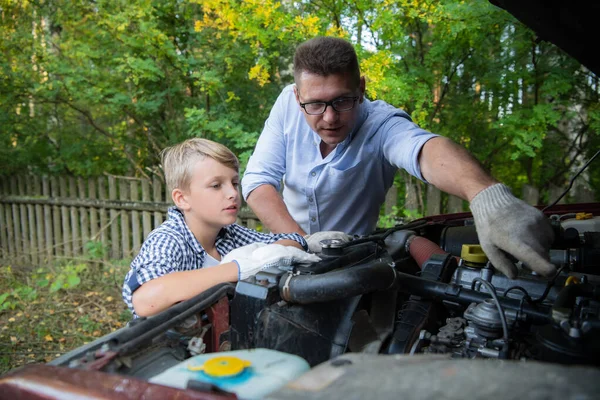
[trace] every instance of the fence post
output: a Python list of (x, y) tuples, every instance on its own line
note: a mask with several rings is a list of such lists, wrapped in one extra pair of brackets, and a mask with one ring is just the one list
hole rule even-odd
[[(142, 234), (144, 240), (148, 236), (152, 229), (152, 225), (151, 220), (152, 217), (150, 212), (144, 211), (142, 214), (142, 228), (143, 230)], [(142, 189), (142, 201), (147, 202), (151, 202), (150, 191), (150, 183), (148, 179), (142, 179), (141, 185)]]
[[(82, 254), (86, 254), (86, 247), (90, 237), (90, 231), (89, 214), (92, 208), (79, 207), (80, 222), (81, 228), (81, 244)], [(77, 179), (78, 196), (76, 196), (80, 199), (90, 198), (88, 194), (86, 197), (86, 182), (83, 178), (79, 177)]]
[[(99, 223), (100, 221), (99, 230), (99, 239), (102, 244), (103, 249), (107, 249), (109, 245), (108, 234), (108, 219), (107, 210), (102, 207), (99, 211)], [(102, 177), (98, 177), (97, 181), (98, 185), (98, 198), (101, 200), (106, 200), (106, 180)], [(108, 251), (104, 255), (104, 259), (108, 259), (110, 255)], [(95, 240), (98, 240), (98, 239), (95, 235)]]
[[(64, 244), (63, 256), (68, 258), (72, 258), (72, 252), (71, 231), (69, 222), (69, 211), (67, 206), (61, 206), (61, 214), (63, 237), (63, 246)], [(60, 197), (64, 198), (68, 197), (67, 183), (65, 177), (59, 177)]]
[[(122, 211), (119, 211), (121, 222), (122, 258), (126, 258), (130, 256), (131, 249), (130, 242), (130, 219), (128, 214)], [(129, 192), (127, 183), (124, 179), (120, 179), (119, 186), (119, 199), (123, 201), (127, 201)]]
[[(11, 225), (13, 226), (14, 234), (13, 236), (15, 245), (15, 254), (17, 262), (22, 262), (23, 244), (21, 235), (20, 216), (20, 207), (16, 204), (12, 204), (12, 218)], [(10, 179), (11, 193), (17, 193), (17, 181), (15, 176), (12, 176)]]
[[(38, 265), (38, 253), (39, 253), (37, 237), (37, 230), (35, 224), (36, 217), (35, 212), (35, 206), (29, 203), (26, 207), (27, 211), (26, 216), (26, 222), (28, 225), (28, 231), (29, 235), (28, 239), (29, 255), (29, 259), (32, 264), (36, 266)], [(35, 182), (30, 179), (24, 179), (24, 195), (30, 196), (34, 194), (35, 190)]]
[(17, 249), (16, 251), (15, 232), (15, 228), (13, 223), (12, 212), (12, 206), (5, 206), (5, 213), (7, 240), (8, 253), (11, 260), (12, 261), (16, 259)]
[[(80, 223), (79, 215), (78, 211), (76, 207), (70, 207), (70, 216), (72, 235), (72, 251), (74, 256), (78, 256), (81, 252), (82, 246), (80, 235), (79, 223)], [(74, 177), (69, 177), (68, 181), (69, 185), (69, 198), (76, 199), (77, 197), (77, 188), (76, 181)]]
[[(30, 233), (28, 221), (28, 207), (22, 203), (19, 208), (21, 231), (22, 255), (22, 263), (31, 263), (31, 254)], [(26, 194), (25, 183), (24, 177), (22, 175), (18, 175), (17, 178), (18, 191), (18, 195), (23, 196)]]
[[(6, 220), (5, 213), (9, 206), (6, 206), (2, 203), (0, 203), (0, 248), (1, 252), (0, 254), (0, 258), (7, 260), (9, 257), (8, 249), (9, 245), (8, 236), (8, 231), (9, 227)], [(6, 178), (0, 176), (0, 195), (6, 194)]]
[[(118, 224), (119, 226), (118, 217), (118, 212), (114, 209), (110, 209), (110, 234), (111, 256), (112, 259), (117, 259), (121, 257), (119, 234)], [(108, 194), (110, 200), (117, 200), (117, 187), (115, 178), (112, 176), (108, 176)]]
[[(52, 226), (53, 240), (49, 243), (53, 243), (50, 250), (54, 258), (55, 257), (61, 255), (62, 251), (62, 233), (60, 225), (60, 209), (58, 206), (54, 206), (51, 208), (52, 220)], [(58, 181), (56, 177), (52, 177), (50, 180), (49, 190), (52, 197), (57, 199), (59, 191), (58, 186)]]
[[(132, 232), (131, 236), (132, 240), (132, 256), (136, 256), (141, 247), (140, 228), (140, 219), (139, 212), (135, 210), (131, 212), (131, 220)], [(130, 183), (130, 200), (133, 202), (138, 202), (139, 196), (138, 181), (133, 179)]]
[[(163, 186), (161, 181), (157, 175), (153, 175), (153, 197), (155, 202), (163, 202)], [(159, 212), (154, 212), (154, 228), (158, 227), (163, 221), (163, 214)]]
[[(46, 249), (46, 245), (44, 239), (44, 231), (46, 222), (45, 219), (42, 206), (38, 204), (39, 205), (35, 205), (35, 219), (34, 223), (36, 228), (37, 242), (36, 257), (37, 255), (38, 262), (43, 264), (47, 263), (44, 256)], [(42, 192), (41, 183), (41, 179), (37, 175), (33, 177), (34, 189), (33, 196), (41, 196)]]

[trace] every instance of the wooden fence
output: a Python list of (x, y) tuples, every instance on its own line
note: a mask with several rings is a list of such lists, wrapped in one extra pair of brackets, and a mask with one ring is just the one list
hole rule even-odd
[[(106, 259), (127, 259), (137, 254), (143, 241), (151, 231), (165, 220), (167, 208), (172, 204), (162, 179), (157, 176), (147, 179), (113, 176), (106, 176), (88, 179), (69, 177), (43, 177), (24, 175), (0, 178), (0, 262), (6, 265), (44, 265), (53, 263), (58, 260), (71, 260), (86, 256), (90, 245)], [(453, 196), (442, 195), (440, 191), (432, 186), (426, 187), (405, 173), (404, 181), (406, 196), (403, 209), (426, 215), (460, 212), (467, 209), (465, 202)], [(246, 205), (239, 214), (238, 223), (255, 229), (259, 222)], [(385, 200), (385, 214), (391, 214), (398, 201), (398, 187), (392, 186)], [(524, 187), (524, 200), (531, 204), (538, 204), (539, 191)], [(556, 198), (562, 189), (553, 188), (555, 193), (551, 192), (551, 198)]]
[[(69, 177), (43, 177), (25, 175), (0, 178), (0, 261), (14, 265), (44, 265), (60, 260), (76, 259), (84, 256), (89, 243), (102, 250), (104, 258), (119, 259), (130, 258), (138, 252), (143, 241), (151, 231), (165, 220), (167, 208), (172, 205), (170, 196), (166, 195), (165, 185), (158, 176), (153, 176), (151, 180), (125, 177), (109, 176), (88, 179)], [(253, 212), (242, 209), (238, 223), (254, 228), (258, 224)]]

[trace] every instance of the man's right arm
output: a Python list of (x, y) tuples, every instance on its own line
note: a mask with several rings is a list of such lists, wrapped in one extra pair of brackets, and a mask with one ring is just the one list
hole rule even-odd
[(306, 234), (290, 214), (282, 198), (273, 185), (265, 184), (254, 189), (247, 198), (247, 202), (261, 222), (273, 233), (285, 233), (296, 232), (303, 236)]
[[(279, 192), (281, 181), (286, 171), (286, 139), (284, 133), (286, 124), (290, 123), (298, 109), (291, 87), (286, 87), (278, 98), (273, 107), (247, 166), (241, 182), (243, 195), (250, 207), (265, 226), (274, 233), (287, 233), (296, 232), (304, 236), (305, 232), (291, 216)], [(302, 118), (301, 114), (295, 117)]]

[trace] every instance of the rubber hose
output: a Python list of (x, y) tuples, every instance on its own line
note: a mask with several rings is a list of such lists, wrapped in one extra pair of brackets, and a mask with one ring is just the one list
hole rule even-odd
[(279, 285), (281, 297), (290, 303), (307, 304), (331, 301), (390, 288), (394, 283), (396, 273), (392, 266), (379, 260), (375, 260), (364, 264), (345, 269), (332, 271), (324, 274), (316, 275), (294, 275), (289, 273), (281, 278)]
[(415, 236), (409, 240), (409, 253), (421, 268), (426, 261), (430, 259), (433, 254), (439, 254), (444, 255), (448, 254), (438, 245), (430, 240), (420, 236)]

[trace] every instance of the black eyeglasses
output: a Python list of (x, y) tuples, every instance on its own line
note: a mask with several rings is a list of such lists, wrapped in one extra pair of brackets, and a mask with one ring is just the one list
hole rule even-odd
[(319, 115), (324, 114), (328, 106), (330, 106), (337, 112), (344, 112), (353, 109), (359, 97), (355, 96), (356, 97), (343, 97), (327, 102), (318, 101), (314, 102), (299, 103), (306, 113), (310, 115)]

